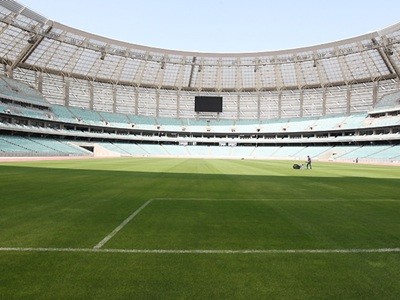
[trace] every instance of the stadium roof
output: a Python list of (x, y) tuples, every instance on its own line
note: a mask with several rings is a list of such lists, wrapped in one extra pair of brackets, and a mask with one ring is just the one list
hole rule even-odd
[(287, 50), (250, 53), (209, 53), (169, 50), (127, 43), (88, 33), (48, 19), (15, 1), (1, 0), (0, 5), (0, 61), (7, 66), (9, 72), (20, 66), (50, 73), (102, 82), (160, 89), (166, 89), (223, 92), (238, 91), (253, 91), (314, 88), (330, 86), (337, 86), (399, 78), (400, 74), (400, 23), (381, 30), (344, 40), (315, 46)]

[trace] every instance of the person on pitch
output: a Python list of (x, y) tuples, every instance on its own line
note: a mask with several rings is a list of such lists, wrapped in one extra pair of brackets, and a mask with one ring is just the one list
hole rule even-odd
[(306, 168), (309, 169), (309, 168), (312, 169), (311, 160), (310, 156), (307, 156)]

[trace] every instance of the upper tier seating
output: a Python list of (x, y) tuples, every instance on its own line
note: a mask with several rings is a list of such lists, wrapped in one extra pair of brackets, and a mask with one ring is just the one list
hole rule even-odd
[(49, 106), (43, 95), (28, 85), (20, 81), (9, 78), (5, 76), (0, 75), (0, 98), (3, 98), (17, 101), (25, 103), (33, 104), (43, 106)]
[(391, 108), (400, 107), (400, 92), (396, 92), (394, 93), (388, 94), (382, 97), (380, 101), (378, 101), (374, 108), (374, 110), (386, 109)]

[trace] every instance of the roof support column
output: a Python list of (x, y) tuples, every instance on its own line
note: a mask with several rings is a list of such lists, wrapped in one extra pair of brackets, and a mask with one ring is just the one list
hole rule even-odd
[(327, 88), (325, 87), (323, 87), (322, 94), (322, 115), (325, 116), (327, 111)]
[(69, 107), (68, 106), (70, 105), (69, 100), (69, 96), (70, 82), (69, 78), (65, 77), (64, 78), (64, 102), (65, 106)]
[(217, 71), (216, 78), (216, 85), (218, 92), (220, 92), (222, 88), (222, 59), (220, 58), (216, 67), (217, 68), (216, 73)]
[(113, 84), (112, 87), (112, 96), (113, 106), (112, 110), (113, 108), (113, 113), (116, 113), (117, 111), (117, 90), (116, 85)]
[(90, 96), (89, 105), (89, 109), (93, 110), (94, 108), (94, 86), (92, 81), (90, 81), (89, 84), (89, 98)]
[(156, 91), (156, 110), (155, 115), (157, 119), (159, 117), (160, 105), (160, 93), (158, 89)]
[[(192, 60), (190, 74), (189, 78), (188, 87), (191, 87), (192, 85), (192, 81), (194, 73), (194, 71), (197, 57), (196, 59), (195, 55)], [(183, 71), (181, 73), (182, 75), (181, 76), (183, 77)], [(183, 64), (182, 64), (181, 68), (185, 65)]]
[(10, 78), (13, 78), (13, 68), (12, 70), (11, 66), (7, 65), (5, 67), (7, 76)]
[(240, 107), (241, 99), (240, 94), (237, 94), (237, 115), (236, 119), (239, 120), (240, 118)]
[(346, 102), (346, 114), (349, 115), (350, 115), (351, 107), (351, 85), (347, 85)]
[(42, 72), (38, 71), (36, 71), (35, 74), (35, 85), (38, 91), (41, 93), (43, 92), (43, 77)]
[(175, 92), (177, 93), (176, 97), (177, 101), (176, 110), (176, 118), (180, 118), (180, 102), (181, 92), (179, 91)]
[(379, 82), (375, 82), (373, 83), (372, 92), (372, 106), (374, 107), (376, 104), (378, 100), (377, 98), (378, 96), (378, 90)]
[(135, 87), (134, 94), (134, 114), (137, 115), (138, 115), (138, 108), (139, 96), (139, 92), (137, 87)]
[(283, 91), (279, 90), (278, 99), (278, 118), (281, 118), (282, 114), (282, 92)]
[(302, 89), (300, 89), (300, 113), (299, 117), (303, 117), (304, 113), (304, 90)]

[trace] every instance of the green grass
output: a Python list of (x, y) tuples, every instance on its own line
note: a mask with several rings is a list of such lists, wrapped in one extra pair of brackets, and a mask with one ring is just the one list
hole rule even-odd
[[(10, 163), (0, 164), (0, 248), (12, 247), (27, 248), (92, 248), (148, 200), (153, 199), (146, 207), (107, 242), (101, 249), (237, 250), (340, 249), (400, 248), (400, 167), (347, 164), (314, 163), (314, 170), (293, 170), (290, 162), (274, 161), (180, 159), (98, 159), (86, 160)], [(0, 251), (0, 299), (25, 298), (61, 299), (116, 298), (296, 298), (371, 298), (399, 299), (400, 295), (400, 252), (381, 253), (167, 253), (57, 252), (28, 252)]]

